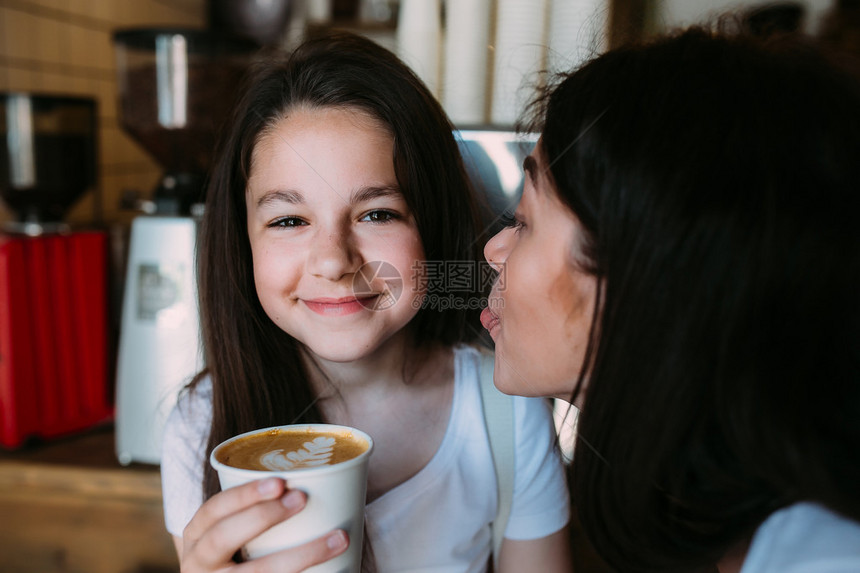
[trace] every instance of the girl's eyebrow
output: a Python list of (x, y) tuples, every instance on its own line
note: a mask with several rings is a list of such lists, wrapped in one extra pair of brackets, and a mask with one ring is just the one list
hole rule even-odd
[(370, 186), (359, 188), (351, 194), (350, 201), (353, 204), (357, 204), (369, 201), (374, 199), (387, 197), (401, 194), (399, 187), (387, 185), (388, 186)]
[(274, 204), (279, 202), (283, 202), (291, 204), (302, 204), (305, 202), (302, 194), (296, 191), (288, 190), (273, 190), (267, 192), (260, 197), (257, 202), (257, 208)]

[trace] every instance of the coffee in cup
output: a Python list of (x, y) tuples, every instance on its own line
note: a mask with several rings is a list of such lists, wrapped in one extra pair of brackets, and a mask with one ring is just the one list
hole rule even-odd
[(350, 545), (346, 552), (331, 560), (306, 570), (313, 573), (346, 572), (359, 573), (363, 533), (368, 461), (373, 448), (371, 437), (355, 428), (326, 424), (306, 424), (274, 427), (251, 431), (231, 438), (216, 447), (210, 455), (210, 462), (218, 473), (222, 489), (238, 486), (249, 481), (275, 476), (285, 480), (289, 488), (305, 491), (307, 498), (306, 507), (296, 515), (276, 525), (245, 545), (243, 553), (251, 559), (313, 540), (335, 529), (343, 529), (349, 533)]
[(261, 471), (287, 471), (334, 465), (358, 457), (370, 447), (370, 442), (351, 431), (323, 432), (313, 430), (307, 426), (293, 429), (275, 428), (243, 435), (219, 448), (216, 459), (223, 464), (237, 468)]

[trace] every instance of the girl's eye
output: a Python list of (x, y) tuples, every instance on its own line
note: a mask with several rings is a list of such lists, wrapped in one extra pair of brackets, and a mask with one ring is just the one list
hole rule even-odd
[(360, 220), (362, 221), (374, 223), (387, 223), (400, 217), (396, 213), (386, 210), (373, 210), (364, 215)]
[(269, 227), (276, 228), (287, 228), (303, 226), (307, 224), (305, 221), (297, 217), (284, 217), (275, 220), (268, 225)]
[(512, 228), (518, 230), (524, 226), (524, 223), (513, 214), (506, 212), (500, 216), (501, 222), (505, 228)]

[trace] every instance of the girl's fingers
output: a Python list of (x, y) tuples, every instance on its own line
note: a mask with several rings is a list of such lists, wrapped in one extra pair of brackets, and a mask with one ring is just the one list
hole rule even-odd
[(303, 571), (311, 566), (322, 563), (339, 555), (347, 549), (349, 544), (349, 538), (344, 530), (336, 530), (324, 536), (299, 546), (288, 549), (262, 557), (241, 565), (237, 568), (237, 572), (254, 571), (266, 571), (290, 573), (297, 573)]
[(261, 501), (275, 499), (283, 495), (285, 488), (283, 480), (276, 478), (268, 478), (266, 479), (247, 483), (218, 493), (203, 504), (186, 527), (183, 533), (183, 538), (186, 542), (198, 539), (215, 523), (225, 517)]
[[(186, 529), (184, 541), (183, 561), (206, 570), (216, 569), (229, 564), (235, 552), (246, 543), (272, 526), (292, 516), (304, 507), (306, 500), (305, 495), (298, 490), (285, 491), (281, 480), (279, 486), (273, 488), (264, 480), (257, 485), (257, 491), (244, 485), (223, 492), (207, 501)], [(272, 499), (268, 499), (279, 492), (283, 494)]]
[(273, 526), (283, 521), (296, 513), (304, 506), (305, 498), (301, 492), (291, 491), (280, 499), (262, 501), (228, 516), (213, 524), (196, 543), (194, 551), (198, 556), (199, 561), (208, 565), (217, 565), (229, 560), (236, 551), (247, 543)]

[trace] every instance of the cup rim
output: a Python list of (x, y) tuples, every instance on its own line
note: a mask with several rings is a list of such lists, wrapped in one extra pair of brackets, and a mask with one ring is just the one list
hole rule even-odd
[[(366, 433), (356, 428), (350, 426), (322, 423), (304, 423), (300, 424), (290, 424), (266, 427), (248, 431), (231, 437), (217, 445), (210, 453), (209, 458), (210, 465), (218, 472), (223, 470), (233, 472), (237, 475), (243, 475), (260, 479), (271, 476), (286, 475), (293, 477), (317, 475), (339, 471), (362, 463), (371, 453), (374, 447), (373, 439)], [(336, 464), (289, 470), (260, 470), (236, 467), (225, 464), (216, 459), (216, 452), (226, 445), (247, 436), (275, 430), (306, 430), (335, 433), (340, 432), (348, 432), (368, 442), (368, 448), (357, 456)]]

